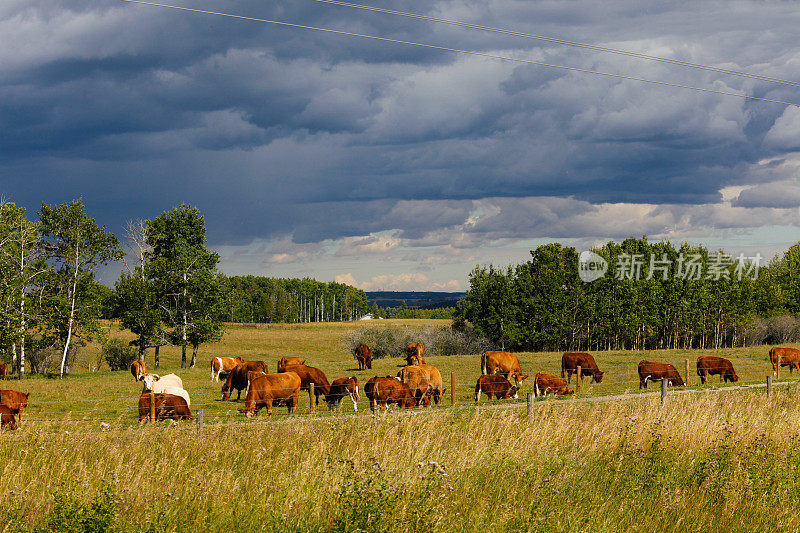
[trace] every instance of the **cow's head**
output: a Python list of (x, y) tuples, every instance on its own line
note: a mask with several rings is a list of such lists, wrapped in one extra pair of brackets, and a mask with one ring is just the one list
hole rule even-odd
[(222, 393), (222, 401), (226, 401), (230, 398), (232, 389), (233, 388), (228, 386), (228, 382), (226, 382), (222, 387), (221, 391)]
[(408, 365), (414, 365), (419, 366), (420, 364), (420, 359), (418, 355), (414, 354), (413, 355), (409, 355), (406, 359)]
[(522, 382), (529, 377), (529, 375), (518, 371), (513, 372), (513, 376), (517, 385), (517, 389), (518, 389)]
[(154, 383), (160, 379), (160, 376), (156, 374), (146, 374), (140, 378), (144, 385), (147, 390), (152, 390)]
[(604, 372), (598, 370), (594, 372), (593, 379), (596, 383), (601, 383), (602, 381), (603, 376)]
[(519, 388), (518, 386), (514, 386), (512, 385), (509, 390), (507, 398), (519, 399), (518, 398), (518, 394)]
[(733, 382), (737, 382), (739, 380), (739, 376), (734, 373), (733, 374), (732, 378)]

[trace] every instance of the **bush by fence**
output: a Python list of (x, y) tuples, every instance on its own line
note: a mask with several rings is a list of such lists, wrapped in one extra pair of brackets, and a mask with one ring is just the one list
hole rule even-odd
[(440, 356), (447, 356), (459, 354), (476, 354), (481, 353), (489, 348), (490, 344), (488, 340), (475, 334), (470, 330), (456, 330), (450, 327), (443, 326), (420, 329), (414, 329), (406, 327), (377, 325), (370, 325), (349, 331), (342, 338), (342, 345), (348, 350), (352, 352), (358, 344), (365, 344), (370, 347), (374, 358), (395, 357), (403, 356), (410, 343), (421, 342), (426, 346), (425, 355)]
[(103, 346), (102, 353), (111, 370), (123, 370), (128, 369), (137, 356), (137, 350), (120, 339), (111, 338)]

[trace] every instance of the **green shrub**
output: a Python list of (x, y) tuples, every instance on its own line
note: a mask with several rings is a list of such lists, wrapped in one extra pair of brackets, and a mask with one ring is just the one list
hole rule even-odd
[(137, 350), (120, 339), (112, 338), (104, 344), (102, 349), (104, 358), (112, 371), (117, 370), (124, 370), (128, 369), (137, 356)]
[(117, 513), (118, 496), (113, 482), (103, 481), (90, 501), (85, 501), (75, 488), (67, 487), (57, 490), (53, 495), (53, 505), (48, 517), (46, 526), (33, 528), (33, 533), (103, 533), (112, 532)]

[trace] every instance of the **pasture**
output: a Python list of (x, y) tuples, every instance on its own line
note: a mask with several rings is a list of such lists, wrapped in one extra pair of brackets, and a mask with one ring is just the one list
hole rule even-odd
[[(345, 401), (338, 416), (332, 416), (323, 404), (312, 417), (304, 392), (297, 415), (287, 416), (285, 407), (247, 421), (237, 411), (244, 402), (220, 402), (220, 384), (210, 382), (209, 358), (232, 355), (265, 360), (272, 372), (281, 356), (299, 356), (326, 372), (330, 379), (356, 374), (363, 385), (370, 376), (397, 373), (401, 359), (376, 359), (372, 370), (360, 371), (338, 340), (354, 323), (329, 324), (231, 326), (221, 343), (201, 347), (196, 369), (179, 369), (179, 349), (162, 349), (160, 373), (177, 372), (191, 395), (193, 412), (202, 407), (206, 426), (198, 436), (194, 422), (137, 425), (136, 406), (141, 387), (128, 372), (74, 372), (98, 358), (99, 346), (86, 346), (71, 376), (62, 380), (39, 377), (3, 385), (33, 393), (18, 432), (3, 431), (0, 444), (3, 526), (10, 531), (49, 525), (64, 505), (106, 501), (116, 515), (118, 530), (182, 531), (186, 530), (391, 531), (579, 531), (798, 530), (800, 517), (792, 496), (800, 489), (800, 410), (797, 387), (784, 368), (781, 385), (769, 399), (762, 389), (671, 396), (663, 409), (656, 398), (638, 398), (609, 402), (572, 402), (569, 398), (539, 402), (532, 426), (524, 420), (524, 409), (473, 409), (472, 395), (479, 372), (479, 355), (432, 357), (428, 362), (440, 368), (448, 389), (444, 407), (371, 415), (363, 391), (357, 416)], [(683, 375), (685, 358), (691, 359), (691, 388), (700, 388), (693, 364), (699, 354), (718, 354), (732, 360), (743, 383), (762, 383), (770, 370), (766, 347), (711, 351), (592, 352), (605, 376), (601, 384), (585, 383), (581, 398), (638, 391), (637, 362), (643, 359), (673, 363)], [(559, 373), (561, 353), (519, 353), (523, 371)], [(390, 321), (413, 327), (448, 324), (444, 321)], [(456, 374), (456, 409), (450, 408), (450, 372)], [(130, 338), (111, 324), (110, 335)], [(524, 383), (520, 403), (533, 384)], [(708, 388), (725, 388), (713, 379)]]

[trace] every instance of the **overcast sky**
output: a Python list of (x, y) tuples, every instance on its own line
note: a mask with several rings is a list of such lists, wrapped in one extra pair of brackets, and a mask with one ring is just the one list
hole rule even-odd
[[(210, 246), (221, 252), (223, 272), (338, 279), (368, 290), (463, 290), (475, 264), (506, 265), (522, 261), (536, 244), (556, 240), (584, 248), (605, 240), (645, 235), (771, 256), (800, 239), (800, 108), (507, 61), (109, 0), (2, 0), (0, 14), (0, 195), (35, 212), (43, 202), (60, 203), (82, 196), (90, 213), (120, 236), (126, 219), (151, 218), (185, 201), (205, 214)], [(368, 0), (372, 5), (800, 81), (800, 11), (793, 2), (515, 1)], [(800, 103), (800, 88), (723, 74), (303, 0), (179, 0), (176, 5), (419, 42)]]

